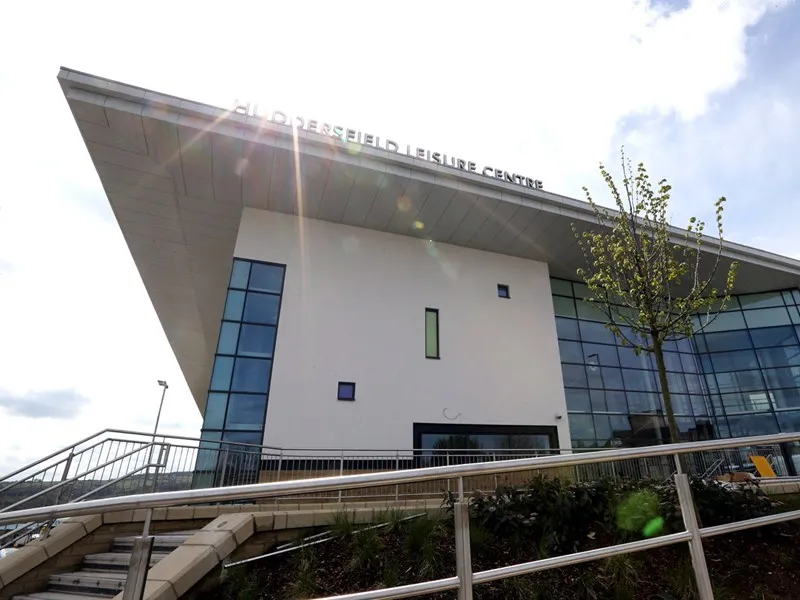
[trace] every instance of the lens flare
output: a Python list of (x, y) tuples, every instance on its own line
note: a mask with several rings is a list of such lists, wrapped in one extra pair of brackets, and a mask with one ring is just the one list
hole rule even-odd
[(424, 223), (420, 220), (416, 220), (413, 224), (413, 228), (418, 231), (420, 231), (425, 228), (424, 227)]
[(406, 212), (410, 210), (412, 206), (412, 202), (411, 199), (405, 196), (403, 196), (398, 199), (397, 204), (397, 209), (402, 212)]
[(247, 169), (250, 161), (246, 158), (240, 158), (237, 162), (234, 170), (235, 170), (236, 175), (240, 177), (243, 176)]
[(638, 531), (644, 531), (649, 528), (652, 523), (660, 518), (658, 514), (659, 504), (658, 496), (651, 490), (642, 490), (633, 493), (622, 501), (617, 508), (617, 513), (616, 517), (617, 525), (622, 530), (631, 532)]

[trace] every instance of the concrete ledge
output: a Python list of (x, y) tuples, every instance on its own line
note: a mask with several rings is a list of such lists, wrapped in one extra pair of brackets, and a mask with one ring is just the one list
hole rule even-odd
[(49, 536), (45, 539), (32, 541), (0, 561), (0, 589), (4, 588), (22, 576), (92, 533), (102, 524), (102, 518), (96, 514), (91, 516), (77, 517), (66, 519), (53, 529)]
[[(153, 567), (149, 570), (143, 600), (175, 600), (183, 595), (212, 571), (238, 547), (255, 533), (255, 520), (253, 514), (230, 514), (219, 516)], [(116, 596), (114, 600), (122, 600), (122, 592)], [(182, 519), (186, 513), (177, 513)]]

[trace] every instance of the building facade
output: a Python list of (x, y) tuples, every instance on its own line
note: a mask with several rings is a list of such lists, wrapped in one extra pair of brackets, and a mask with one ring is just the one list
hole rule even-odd
[[(62, 68), (59, 81), (151, 299), (203, 416), (203, 439), (297, 449), (430, 450), (452, 448), (478, 450), (588, 448), (659, 443), (667, 435), (658, 380), (651, 358), (621, 346), (587, 302), (585, 286), (573, 280), (583, 259), (571, 231), (595, 227), (587, 204), (545, 191), (540, 180), (401, 144), (378, 136), (299, 117), (214, 108)], [(727, 311), (690, 340), (669, 344), (666, 361), (680, 430), (686, 440), (799, 430), (800, 422), (800, 261), (727, 242), (722, 262), (740, 261), (737, 296)]]

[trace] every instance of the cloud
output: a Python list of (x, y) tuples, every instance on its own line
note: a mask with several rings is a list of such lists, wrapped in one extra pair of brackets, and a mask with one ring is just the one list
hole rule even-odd
[(63, 389), (59, 390), (31, 391), (18, 395), (6, 390), (0, 390), (0, 407), (4, 408), (13, 416), (37, 419), (68, 419), (76, 417), (90, 401), (87, 397), (71, 389)]

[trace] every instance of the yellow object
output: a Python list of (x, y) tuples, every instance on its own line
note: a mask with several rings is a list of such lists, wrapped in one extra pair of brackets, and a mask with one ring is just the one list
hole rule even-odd
[(774, 478), (777, 476), (775, 472), (765, 457), (758, 455), (749, 456), (750, 459), (756, 467), (759, 474), (762, 478)]

